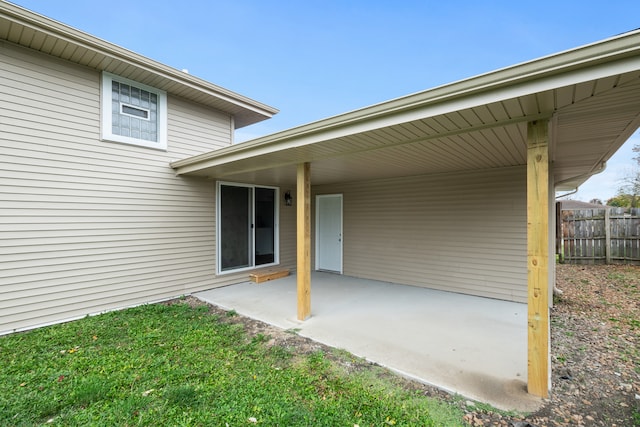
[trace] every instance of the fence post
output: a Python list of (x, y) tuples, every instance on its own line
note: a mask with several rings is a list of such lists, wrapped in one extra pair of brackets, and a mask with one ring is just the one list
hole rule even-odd
[(610, 214), (610, 209), (607, 207), (605, 207), (605, 262), (607, 265), (611, 264), (611, 235)]

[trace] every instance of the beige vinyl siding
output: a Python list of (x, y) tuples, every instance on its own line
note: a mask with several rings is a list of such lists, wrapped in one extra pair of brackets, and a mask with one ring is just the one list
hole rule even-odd
[[(297, 265), (297, 239), (296, 216), (295, 187), (280, 187), (280, 219), (279, 223), (280, 261), (280, 265), (284, 268), (288, 268), (292, 273), (295, 272)], [(284, 205), (284, 195), (286, 191), (291, 191), (293, 198), (293, 202), (291, 206)]]
[(527, 295), (526, 249), (526, 170), (523, 166), (470, 172), (392, 179), (313, 187), (314, 194), (342, 193), (344, 201), (344, 275), (399, 283), (526, 303)]
[(100, 75), (97, 71), (80, 67), (4, 42), (0, 44), (0, 334), (65, 320), (93, 313), (172, 297), (228, 283), (230, 278), (215, 279), (215, 186), (213, 181), (176, 176), (168, 164), (171, 160), (197, 154), (230, 144), (232, 119), (226, 114), (168, 95), (168, 152), (129, 145), (100, 141)]
[(194, 104), (180, 98), (168, 96), (168, 139), (175, 144), (169, 144), (169, 151), (173, 159), (179, 159), (221, 148), (230, 145), (232, 134), (231, 118), (227, 114), (202, 106)]

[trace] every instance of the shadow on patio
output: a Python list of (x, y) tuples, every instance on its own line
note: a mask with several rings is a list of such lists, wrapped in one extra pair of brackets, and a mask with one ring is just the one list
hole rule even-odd
[(343, 349), (393, 370), (407, 377), (507, 410), (533, 411), (542, 401), (526, 393), (527, 365), (527, 306), (522, 304), (415, 287), (354, 278), (328, 273), (314, 272), (312, 276), (311, 297), (312, 317), (304, 322), (296, 321), (296, 277), (292, 276), (260, 284), (249, 282), (201, 292), (194, 295), (202, 300), (285, 329), (296, 328), (301, 335), (330, 346)]

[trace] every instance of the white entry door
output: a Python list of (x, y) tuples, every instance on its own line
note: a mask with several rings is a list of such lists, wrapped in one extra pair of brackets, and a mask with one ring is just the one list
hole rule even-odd
[(342, 194), (335, 194), (333, 195), (320, 195), (316, 196), (316, 270), (324, 270), (342, 273), (343, 238), (342, 237), (343, 230), (342, 205)]

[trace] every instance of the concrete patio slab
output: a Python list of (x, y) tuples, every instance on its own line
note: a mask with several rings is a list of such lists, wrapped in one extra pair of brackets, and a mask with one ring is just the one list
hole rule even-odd
[(296, 277), (292, 276), (260, 284), (248, 282), (193, 294), (202, 300), (285, 329), (295, 328), (299, 334), (330, 346), (346, 350), (356, 355), (389, 368), (407, 377), (507, 410), (533, 411), (542, 404), (541, 400), (526, 393), (527, 363), (527, 306), (523, 304), (470, 296), (422, 288), (354, 278), (328, 273), (314, 272), (312, 276), (311, 299), (312, 317), (303, 322), (296, 320)]

